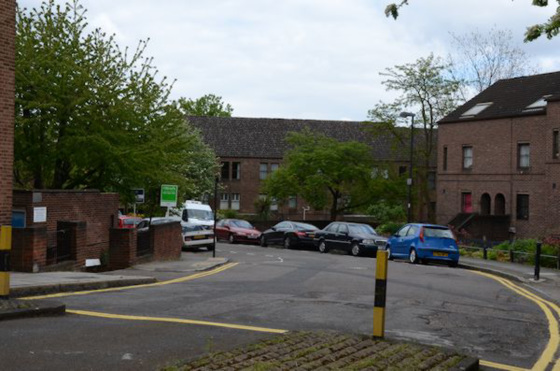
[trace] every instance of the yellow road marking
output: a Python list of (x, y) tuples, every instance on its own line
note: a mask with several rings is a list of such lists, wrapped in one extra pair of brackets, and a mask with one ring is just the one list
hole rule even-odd
[(139, 321), (161, 322), (176, 323), (195, 325), (219, 327), (234, 329), (269, 333), (284, 334), (288, 332), (288, 330), (275, 329), (251, 326), (238, 325), (232, 324), (220, 323), (204, 321), (190, 320), (177, 318), (155, 317), (139, 316), (123, 315), (77, 310), (66, 310), (66, 312), (81, 315), (105, 318)]
[(490, 367), (501, 370), (514, 371), (529, 371), (529, 369), (526, 369), (508, 365), (505, 365), (489, 361), (480, 360), (479, 363), (480, 365)]
[(86, 295), (96, 293), (102, 293), (119, 291), (142, 288), (161, 286), (176, 283), (184, 282), (201, 278), (216, 274), (236, 266), (240, 263), (230, 263), (212, 270), (170, 280), (147, 284), (127, 286), (93, 290), (70, 292), (65, 292), (45, 295), (20, 298), (22, 300), (31, 300), (51, 298), (57, 298), (71, 296)]
[[(547, 304), (560, 315), (560, 309), (553, 303), (549, 302), (503, 278), (492, 275), (484, 272), (472, 271), (472, 272), (492, 279), (502, 284), (518, 294), (532, 301), (538, 305), (545, 314), (549, 325), (549, 341), (539, 360), (534, 364), (531, 370), (539, 371), (540, 370), (545, 370), (549, 364), (555, 361), (554, 356), (560, 345), (559, 327), (558, 322)], [(560, 370), (560, 360), (556, 360), (556, 363), (552, 371), (556, 371)], [(502, 365), (506, 367), (510, 366)]]

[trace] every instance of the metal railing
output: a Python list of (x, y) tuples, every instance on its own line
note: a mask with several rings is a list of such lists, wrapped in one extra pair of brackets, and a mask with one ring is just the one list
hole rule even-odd
[[(524, 264), (528, 264), (535, 265), (535, 252), (518, 251), (510, 249), (509, 250), (495, 249), (493, 247), (504, 242), (490, 241), (486, 241), (486, 245), (481, 243), (482, 246), (477, 246), (473, 244), (465, 244), (464, 241), (459, 241), (459, 248), (468, 251), (480, 252), (481, 258), (488, 260), (497, 260), (513, 262)], [(550, 268), (560, 269), (560, 257), (558, 256), (544, 254), (540, 254), (540, 266)], [(475, 240), (468, 240), (471, 243)]]

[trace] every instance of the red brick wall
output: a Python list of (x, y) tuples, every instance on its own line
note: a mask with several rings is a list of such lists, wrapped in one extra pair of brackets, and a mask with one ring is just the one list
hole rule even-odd
[(11, 224), (12, 186), (13, 152), (13, 147), (15, 92), (15, 10), (16, 4), (15, 0), (0, 0), (0, 225), (5, 224)]
[(110, 231), (110, 241), (111, 239), (109, 254), (109, 268), (112, 270), (129, 268), (136, 261), (137, 241), (137, 233), (136, 229), (126, 229), (112, 228)]
[(151, 225), (150, 228), (150, 236), (153, 249), (153, 260), (173, 260), (180, 259), (183, 244), (182, 235), (182, 229), (179, 222)]
[[(110, 193), (101, 193), (95, 190), (69, 191), (52, 190), (30, 191), (23, 191), (15, 190), (13, 200), (14, 209), (25, 210), (26, 214), (26, 227), (46, 226), (50, 246), (56, 244), (56, 237), (57, 223), (62, 221), (84, 222), (77, 227), (77, 250), (74, 256), (79, 266), (84, 264), (85, 259), (93, 259), (100, 258), (101, 254), (109, 249), (110, 230), (115, 224), (118, 217), (118, 209), (119, 201), (118, 194)], [(33, 223), (33, 211), (34, 207), (47, 207), (47, 223)]]
[[(549, 102), (546, 115), (531, 116), (483, 121), (453, 123), (440, 125), (438, 132), (437, 221), (442, 224), (446, 224), (461, 211), (461, 192), (472, 192), (473, 212), (480, 212), (480, 201), (483, 194), (488, 193), (492, 199), (491, 207), (493, 215), (496, 195), (501, 192), (506, 198), (506, 214), (511, 215), (512, 225), (520, 238), (531, 237), (537, 238), (560, 232), (560, 185), (560, 160), (552, 158), (552, 129), (560, 129), (560, 102)], [(530, 143), (530, 169), (525, 171), (518, 170), (517, 157), (518, 143)], [(516, 220), (517, 194), (529, 194), (529, 220)], [(462, 149), (463, 145), (473, 145), (473, 165), (471, 170), (462, 170)], [(448, 164), (447, 171), (443, 171), (443, 149), (445, 145), (448, 149)]]

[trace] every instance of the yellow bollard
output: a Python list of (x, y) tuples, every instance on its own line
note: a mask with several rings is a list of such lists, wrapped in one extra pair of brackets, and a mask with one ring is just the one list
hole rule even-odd
[(9, 297), (10, 279), (9, 273), (10, 269), (10, 255), (12, 235), (12, 226), (1, 226), (0, 229), (0, 299), (6, 299)]
[(373, 327), (373, 337), (382, 338), (384, 337), (385, 323), (385, 309), (386, 299), (387, 279), (388, 253), (384, 250), (378, 250), (376, 259), (377, 261), (376, 270), (375, 293)]

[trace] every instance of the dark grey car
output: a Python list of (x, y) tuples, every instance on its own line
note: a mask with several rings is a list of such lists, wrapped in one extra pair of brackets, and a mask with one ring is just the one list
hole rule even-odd
[(323, 229), (315, 233), (315, 243), (321, 253), (325, 253), (332, 249), (340, 250), (344, 250), (353, 255), (357, 256), (369, 253), (376, 254), (378, 249), (386, 246), (387, 239), (381, 236), (370, 226), (366, 224), (359, 223), (337, 222), (333, 222)]

